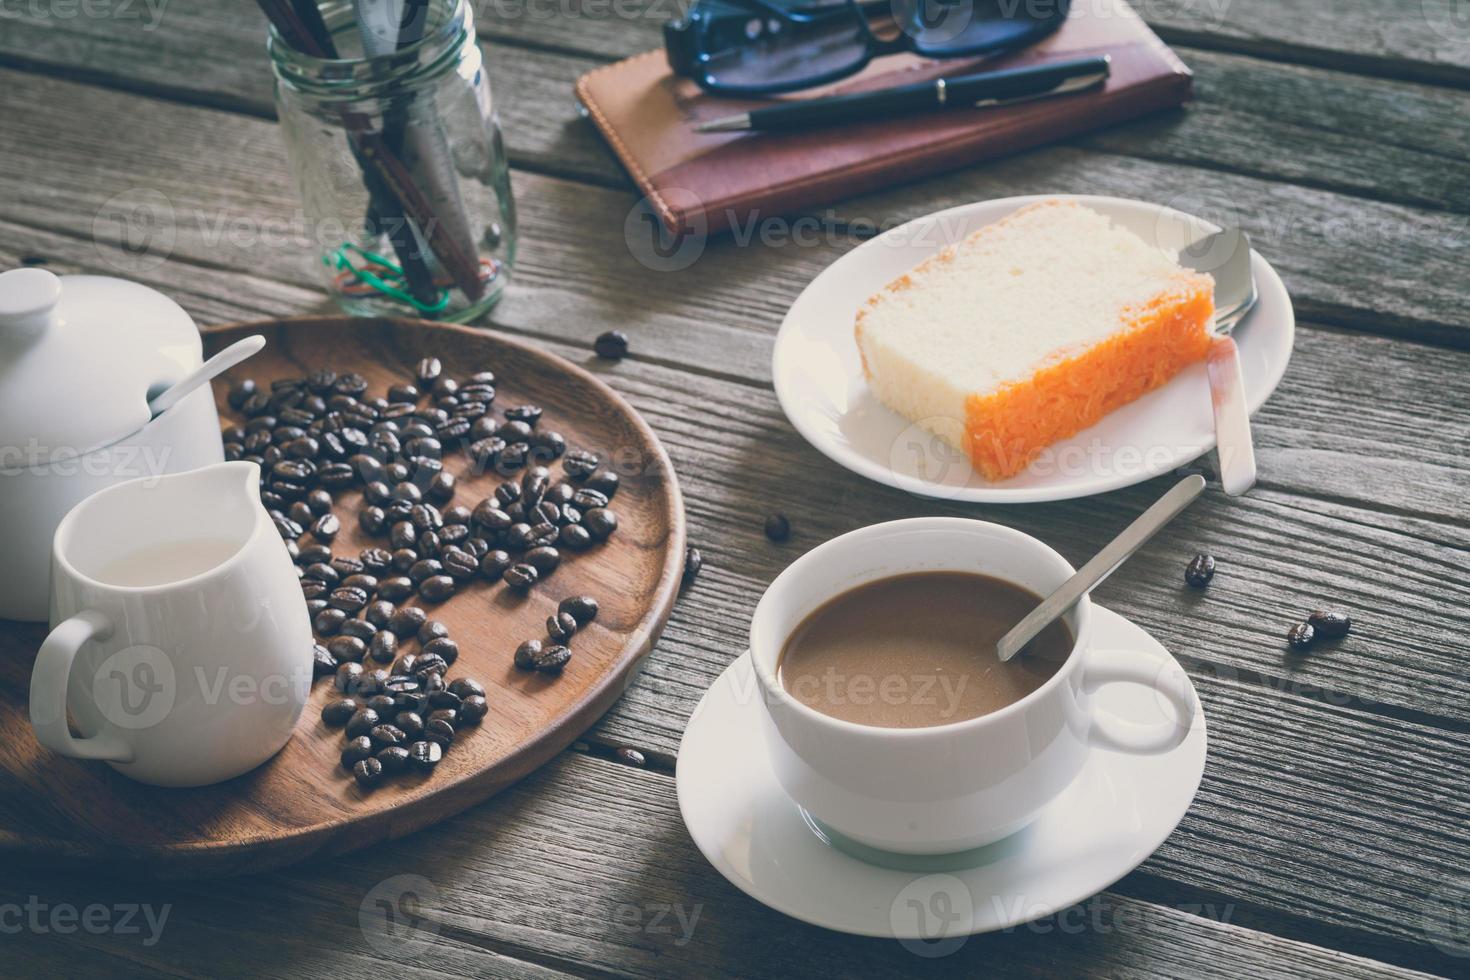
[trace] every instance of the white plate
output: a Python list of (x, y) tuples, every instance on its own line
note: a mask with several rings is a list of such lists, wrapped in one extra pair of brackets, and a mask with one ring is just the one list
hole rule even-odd
[[(1182, 466), (1215, 447), (1215, 438), (1205, 364), (1192, 365), (1166, 385), (1107, 416), (1096, 425), (1050, 448), (1026, 471), (1000, 483), (985, 480), (962, 455), (885, 407), (872, 395), (863, 377), (853, 332), (858, 306), (884, 285), (944, 247), (1034, 201), (1058, 197), (1076, 200), (1162, 247), (1176, 250), (1219, 229), (1209, 222), (1163, 206), (1116, 198), (1076, 195), (1043, 195), (986, 201), (934, 213), (885, 232), (841, 257), (813, 280), (788, 311), (775, 343), (773, 366), (774, 388), (789, 420), (813, 446), (844, 467), (876, 481), (924, 496), (976, 502), (1021, 503), (1077, 498), (1128, 486)], [(1278, 274), (1255, 252), (1253, 264), (1260, 304), (1236, 332), (1250, 412), (1258, 410), (1280, 382), (1290, 357), (1294, 332), (1294, 309)]]
[[(725, 670), (705, 695), (690, 720), (680, 745), (676, 771), (678, 801), (687, 828), (702, 853), (731, 883), (761, 903), (800, 920), (842, 932), (901, 939), (921, 953), (937, 954), (970, 934), (1008, 928), (1065, 909), (1101, 891), (1139, 865), (1164, 841), (1186, 813), (1203, 775), (1207, 738), (1202, 710), (1182, 744), (1167, 753), (1144, 757), (1094, 748), (1081, 774), (1030, 826), (1002, 841), (956, 857), (908, 858), (868, 851), (864, 860), (821, 839), (781, 789), (769, 767), (758, 692), (746, 653)], [(1101, 648), (1134, 650), (1164, 667), (1176, 667), (1167, 651), (1138, 626), (1095, 604), (1095, 643)], [(1151, 692), (1135, 685), (1114, 685), (1096, 691), (1098, 706), (1141, 724), (1157, 724), (1166, 708)]]

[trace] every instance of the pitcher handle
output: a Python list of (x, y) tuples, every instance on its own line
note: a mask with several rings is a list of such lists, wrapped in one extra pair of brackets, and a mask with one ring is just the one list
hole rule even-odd
[(1089, 693), (1108, 683), (1133, 683), (1152, 689), (1157, 697), (1173, 705), (1175, 721), (1156, 724), (1141, 724), (1101, 710), (1095, 713), (1089, 741), (1095, 746), (1133, 754), (1157, 754), (1170, 751), (1182, 743), (1192, 729), (1198, 708), (1198, 701), (1187, 675), (1175, 660), (1157, 661), (1127, 650), (1092, 650), (1085, 668), (1085, 687)]
[(72, 735), (68, 726), (66, 713), (67, 691), (72, 665), (81, 645), (90, 640), (107, 640), (113, 633), (113, 622), (100, 611), (88, 609), (74, 615), (57, 626), (46, 638), (36, 658), (30, 685), (29, 710), (31, 723), (39, 742), (50, 750), (69, 757), (127, 763), (132, 761), (132, 749), (115, 733), (102, 733), (91, 737), (79, 738)]

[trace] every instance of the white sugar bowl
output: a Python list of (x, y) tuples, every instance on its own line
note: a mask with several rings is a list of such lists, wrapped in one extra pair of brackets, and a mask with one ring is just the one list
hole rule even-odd
[(100, 489), (123, 481), (187, 471), (223, 460), (219, 420), (209, 386), (202, 386), (154, 419), (147, 400), (202, 364), (202, 342), (192, 318), (171, 299), (145, 286), (116, 278), (86, 275), (58, 276), (37, 267), (0, 272), (0, 524), (5, 530), (7, 552), (0, 564), (0, 619), (47, 620), (51, 546), (56, 526), (73, 506)]

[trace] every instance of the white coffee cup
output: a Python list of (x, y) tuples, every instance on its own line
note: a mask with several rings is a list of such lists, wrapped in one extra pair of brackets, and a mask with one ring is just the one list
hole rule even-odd
[[(164, 786), (197, 786), (235, 777), (261, 764), (287, 743), (306, 702), (312, 679), (313, 635), (292, 560), (258, 496), (258, 467), (250, 462), (224, 462), (187, 473), (120, 483), (92, 495), (67, 513), (55, 533), (51, 582), (51, 631), (37, 656), (30, 685), (30, 719), (40, 744), (64, 756), (105, 761), (133, 779)], [(79, 734), (69, 729), (68, 712)]]
[[(1144, 754), (1168, 751), (1182, 742), (1200, 708), (1186, 676), (1175, 666), (1161, 673), (1155, 661), (1129, 651), (1093, 649), (1090, 600), (1084, 597), (1064, 619), (1077, 642), (1056, 675), (1018, 702), (978, 718), (923, 728), (884, 728), (848, 722), (820, 712), (788, 694), (778, 680), (778, 660), (786, 639), (808, 614), (836, 595), (869, 581), (920, 571), (964, 571), (995, 576), (1045, 596), (1075, 571), (1057, 552), (1027, 534), (999, 525), (966, 519), (933, 517), (896, 521), (863, 528), (824, 543), (796, 560), (771, 584), (755, 609), (750, 637), (754, 671), (766, 709), (767, 741), (776, 777), (790, 798), (828, 828), (869, 847), (908, 854), (944, 854), (989, 844), (1020, 830), (1075, 779), (1093, 748)], [(1157, 691), (1158, 724), (1141, 724), (1097, 711), (1092, 692), (1113, 681), (1143, 685)]]

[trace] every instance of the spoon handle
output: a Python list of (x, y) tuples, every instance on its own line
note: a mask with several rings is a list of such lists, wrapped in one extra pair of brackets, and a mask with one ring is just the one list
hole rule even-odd
[(1205, 486), (1204, 478), (1196, 474), (1184, 478), (1148, 509), (1006, 634), (997, 644), (997, 654), (1002, 662), (1009, 661), (1032, 639), (1108, 576), (1201, 494)]
[(265, 338), (260, 335), (254, 335), (238, 341), (222, 350), (173, 385), (156, 396), (148, 403), (151, 417), (156, 417), (177, 403), (194, 390), (230, 368), (252, 356), (265, 346)]

